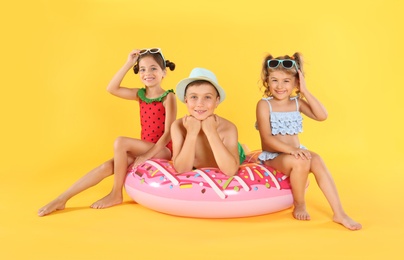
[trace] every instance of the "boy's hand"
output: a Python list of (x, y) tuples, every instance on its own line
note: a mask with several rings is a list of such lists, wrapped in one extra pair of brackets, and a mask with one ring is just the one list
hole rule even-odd
[(201, 128), (201, 121), (198, 120), (192, 116), (185, 115), (182, 119), (183, 124), (188, 134), (191, 134), (196, 135), (200, 132)]
[(212, 133), (212, 132), (216, 132), (217, 130), (219, 118), (215, 115), (211, 115), (202, 121), (202, 129), (205, 134)]

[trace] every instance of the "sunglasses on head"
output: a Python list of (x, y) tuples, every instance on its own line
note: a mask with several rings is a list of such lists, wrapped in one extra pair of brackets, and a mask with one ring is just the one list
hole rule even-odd
[(277, 68), (281, 63), (283, 67), (283, 68), (288, 69), (292, 69), (294, 66), (298, 72), (298, 67), (296, 62), (294, 60), (288, 59), (283, 59), (285, 60), (279, 59), (270, 59), (272, 60), (268, 60), (267, 63), (268, 68)]
[(161, 56), (163, 60), (164, 66), (166, 66), (165, 59), (160, 48), (152, 48), (148, 49), (143, 49), (139, 51), (139, 55), (143, 55), (149, 53), (154, 54), (159, 53)]

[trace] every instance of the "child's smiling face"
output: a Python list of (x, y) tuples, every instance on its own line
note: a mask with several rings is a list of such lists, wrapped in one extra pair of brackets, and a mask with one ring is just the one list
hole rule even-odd
[(185, 98), (185, 102), (187, 106), (189, 114), (199, 120), (205, 120), (208, 116), (213, 115), (215, 110), (219, 103), (220, 99), (216, 89), (213, 85), (208, 82), (202, 82), (202, 83), (195, 85), (188, 86), (186, 90)]

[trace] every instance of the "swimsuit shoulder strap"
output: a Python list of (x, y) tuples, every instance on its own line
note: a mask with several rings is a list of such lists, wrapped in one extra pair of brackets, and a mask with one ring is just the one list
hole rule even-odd
[(294, 99), (296, 103), (296, 111), (299, 111), (299, 107), (298, 98), (297, 96), (290, 99), (293, 100)]
[(269, 101), (269, 100), (273, 98), (269, 97), (267, 98), (262, 98), (262, 100), (264, 100), (268, 103), (270, 111), (271, 114), (272, 112), (272, 107)]

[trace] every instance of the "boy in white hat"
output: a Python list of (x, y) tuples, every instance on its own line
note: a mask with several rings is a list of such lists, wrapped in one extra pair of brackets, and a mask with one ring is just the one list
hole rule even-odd
[(177, 85), (176, 92), (178, 98), (187, 105), (189, 114), (175, 121), (171, 127), (171, 134), (173, 146), (173, 158), (174, 168), (180, 173), (190, 171), (196, 168), (213, 167), (218, 168), (226, 175), (231, 176), (237, 173), (240, 164), (245, 158), (244, 152), (238, 141), (238, 132), (236, 126), (231, 122), (224, 118), (214, 114), (215, 109), (225, 98), (225, 93), (218, 83), (216, 76), (209, 70), (201, 68), (194, 68), (191, 72), (189, 77), (180, 81)]

